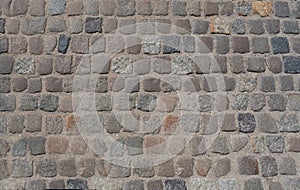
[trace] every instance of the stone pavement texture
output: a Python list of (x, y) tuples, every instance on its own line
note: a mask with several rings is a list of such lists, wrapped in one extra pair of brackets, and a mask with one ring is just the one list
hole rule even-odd
[[(73, 0), (0, 0), (0, 189), (59, 189), (154, 190), (300, 190), (300, 112), (300, 38), (299, 33), (300, 1), (292, 0), (243, 1), (239, 0)], [(129, 161), (126, 166), (105, 159), (138, 158), (150, 152), (159, 156), (167, 152), (172, 155), (168, 160), (145, 167), (133, 167), (137, 163)], [(81, 91), (94, 100), (94, 111), (104, 128), (97, 128), (97, 124), (89, 122), (89, 115), (79, 115), (74, 112), (78, 107), (87, 110), (93, 106), (84, 101), (74, 101), (73, 95)], [(92, 146), (85, 137), (89, 134), (105, 134), (115, 139), (115, 144), (97, 139)], [(179, 126), (193, 137), (186, 142), (174, 134)], [(211, 143), (205, 144), (205, 135), (217, 134)], [(179, 97), (180, 92), (187, 93), (184, 99)], [(181, 146), (180, 151), (171, 151)]]

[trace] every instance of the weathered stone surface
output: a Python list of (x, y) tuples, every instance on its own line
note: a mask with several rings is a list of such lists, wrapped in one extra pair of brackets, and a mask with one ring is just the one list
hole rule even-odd
[(266, 144), (272, 153), (282, 153), (284, 151), (285, 145), (285, 141), (283, 137), (282, 136), (268, 135), (266, 138)]
[(259, 86), (261, 91), (266, 92), (275, 92), (275, 81), (273, 76), (262, 76), (260, 79), (260, 86)]
[(216, 18), (211, 21), (210, 28), (211, 33), (228, 34), (230, 34), (231, 30), (230, 32), (230, 24), (229, 20), (228, 20), (224, 18)]
[(13, 160), (13, 167), (12, 176), (16, 178), (27, 177), (31, 177), (33, 174), (33, 167), (32, 162), (31, 160), (21, 159), (17, 159)]
[(5, 140), (0, 140), (0, 157), (5, 157), (10, 150), (10, 147), (7, 141)]
[(20, 58), (16, 60), (15, 65), (15, 71), (20, 74), (34, 74), (35, 70), (35, 63), (33, 58)]
[(236, 136), (233, 136), (231, 139), (231, 143), (232, 151), (237, 152), (243, 149), (248, 143), (248, 137), (244, 135), (240, 135)]
[(285, 97), (280, 94), (273, 94), (269, 96), (268, 99), (269, 110), (272, 111), (284, 111), (286, 108), (287, 101)]
[(244, 113), (246, 114), (240, 114), (238, 115), (239, 131), (246, 133), (249, 133), (254, 132), (256, 126), (256, 122), (255, 117), (253, 114), (249, 113)]
[(67, 188), (72, 189), (88, 189), (87, 181), (83, 179), (70, 179), (68, 180), (67, 181)]
[(12, 72), (13, 68), (14, 58), (12, 56), (8, 55), (0, 55), (0, 74), (10, 74)]
[(176, 190), (174, 189), (182, 190), (186, 190), (187, 188), (186, 189), (186, 185), (185, 181), (184, 181), (180, 179), (169, 179), (171, 180), (166, 180), (165, 183), (166, 190)]
[(273, 54), (282, 54), (289, 53), (290, 51), (288, 39), (285, 37), (275, 37), (271, 38), (271, 43), (273, 51)]
[(237, 179), (233, 178), (231, 179), (219, 179), (219, 182), (220, 190), (238, 190), (239, 188), (238, 184)]
[(53, 16), (54, 15), (60, 15), (64, 13), (65, 12), (65, 8), (66, 2), (65, 0), (50, 0), (48, 3), (48, 14)]
[(40, 159), (35, 162), (36, 166), (36, 173), (41, 176), (44, 177), (55, 177), (57, 174), (57, 170), (56, 161), (53, 159)]
[(51, 137), (47, 139), (47, 144), (48, 150), (50, 154), (61, 154), (66, 153), (67, 150), (69, 145), (69, 142), (67, 138), (58, 136), (51, 136)]
[(160, 53), (161, 43), (161, 39), (157, 36), (149, 36), (151, 35), (147, 36), (143, 39), (142, 45), (144, 52), (144, 53), (152, 55), (158, 54)]
[(283, 114), (283, 115), (279, 117), (278, 126), (280, 131), (283, 132), (296, 132), (300, 131), (300, 127), (297, 115), (295, 114)]
[(195, 166), (194, 166), (196, 170), (196, 171), (198, 174), (199, 175), (204, 177), (207, 176), (207, 175), (210, 170), (212, 165), (212, 161), (210, 159), (206, 158), (202, 158), (195, 160)]
[(253, 3), (252, 1), (252, 6), (253, 12), (254, 14), (258, 14), (263, 17), (270, 15), (272, 12), (272, 2), (268, 2), (254, 1)]
[(239, 1), (238, 3), (237, 1), (236, 8), (235, 6), (236, 11), (238, 14), (238, 15), (242, 16), (246, 16), (250, 14), (252, 7), (250, 2), (244, 1)]
[(230, 159), (226, 158), (223, 158), (216, 160), (215, 171), (216, 178), (217, 177), (225, 176), (230, 172), (231, 168), (231, 163)]
[(135, 1), (131, 0), (124, 0), (126, 1), (121, 0), (117, 0), (117, 6), (116, 10), (117, 16), (121, 16), (122, 17), (127, 16), (131, 16), (135, 14)]
[(230, 151), (229, 146), (228, 139), (224, 136), (221, 136), (217, 137), (212, 145), (212, 147), (211, 148), (213, 153), (218, 153), (223, 155), (228, 154), (229, 154)]
[(260, 178), (252, 178), (248, 180), (247, 180), (244, 185), (244, 190), (253, 190), (251, 189), (260, 190), (264, 190), (264, 188)]
[(58, 107), (58, 103), (59, 97), (55, 95), (47, 94), (49, 95), (43, 95), (41, 98), (40, 105), (40, 109), (45, 111), (52, 112), (56, 111)]
[(296, 74), (300, 73), (300, 57), (290, 56), (284, 56), (283, 59), (285, 73), (292, 74)]
[(238, 161), (239, 172), (240, 174), (249, 175), (255, 175), (259, 173), (258, 161), (252, 156), (246, 156), (239, 158)]
[(260, 158), (260, 162), (262, 170), (262, 176), (265, 177), (270, 177), (278, 175), (278, 171), (277, 164), (275, 158), (268, 156), (264, 156)]
[(285, 175), (296, 175), (297, 172), (295, 159), (291, 157), (288, 156), (284, 156), (282, 157), (278, 160), (279, 172), (280, 174)]
[(232, 100), (231, 105), (232, 109), (237, 110), (246, 110), (248, 106), (249, 98), (250, 97), (246, 94), (235, 94), (233, 98), (233, 102)]
[(290, 11), (288, 2), (278, 1), (274, 3), (274, 8), (275, 16), (282, 17), (289, 17), (290, 15)]

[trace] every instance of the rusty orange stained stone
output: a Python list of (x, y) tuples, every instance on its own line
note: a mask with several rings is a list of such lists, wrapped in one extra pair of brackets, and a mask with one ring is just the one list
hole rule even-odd
[(252, 6), (253, 12), (254, 14), (258, 14), (263, 17), (270, 15), (272, 12), (272, 2), (266, 1), (254, 1), (253, 3), (252, 1)]
[(179, 123), (179, 117), (177, 116), (172, 115), (168, 115), (166, 116), (165, 116), (163, 128), (164, 132), (168, 134), (172, 134), (176, 129)]

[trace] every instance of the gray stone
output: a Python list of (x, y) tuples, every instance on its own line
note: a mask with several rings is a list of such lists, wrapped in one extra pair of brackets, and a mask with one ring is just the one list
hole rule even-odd
[(250, 45), (249, 38), (247, 37), (243, 37), (238, 36), (234, 37), (231, 37), (233, 53), (238, 53), (242, 54), (250, 52)]
[(252, 7), (250, 2), (243, 1), (239, 1), (236, 5), (235, 9), (238, 14), (238, 15), (242, 16), (246, 16), (250, 14), (251, 12)]
[(249, 33), (259, 35), (264, 33), (265, 32), (264, 29), (263, 22), (260, 20), (250, 20), (248, 24), (249, 29)]
[(64, 13), (65, 13), (65, 9), (66, 1), (64, 0), (50, 0), (48, 3), (48, 14), (53, 16), (54, 15), (60, 15)]
[(244, 58), (243, 56), (229, 56), (228, 61), (228, 63), (230, 67), (231, 72), (237, 74), (241, 73), (245, 73)]
[(246, 75), (242, 75), (238, 77), (236, 81), (237, 81), (237, 85), (236, 86), (240, 92), (250, 92), (254, 91), (257, 85), (257, 82), (256, 78), (251, 77), (251, 76)]
[(218, 153), (224, 155), (229, 154), (230, 151), (229, 146), (228, 139), (224, 136), (221, 136), (217, 137), (212, 145), (212, 152), (214, 153)]
[(232, 28), (233, 31), (237, 34), (244, 34), (246, 29), (246, 24), (244, 20), (240, 19), (235, 19), (233, 23), (231, 28)]
[(0, 180), (2, 180), (9, 177), (8, 171), (7, 162), (6, 160), (0, 160), (0, 168), (2, 172), (0, 174)]
[(2, 140), (1, 138), (0, 143), (0, 157), (6, 157), (8, 152), (10, 151), (10, 147), (7, 141), (6, 140)]
[(83, 179), (68, 179), (67, 182), (67, 188), (71, 189), (75, 189), (88, 190), (88, 188), (87, 181)]
[(298, 22), (296, 21), (283, 21), (283, 24), (284, 28), (283, 32), (287, 34), (299, 34), (299, 29)]
[(123, 167), (118, 165), (114, 165), (114, 163), (111, 167), (110, 174), (109, 172), (109, 177), (113, 178), (117, 178), (122, 177), (122, 178), (129, 177), (131, 173), (131, 171), (130, 167)]
[(127, 150), (129, 155), (138, 155), (143, 154), (143, 138), (137, 136), (135, 137), (131, 137), (126, 139)]
[(42, 82), (40, 78), (30, 78), (28, 81), (28, 87), (27, 92), (30, 93), (36, 93), (41, 92), (42, 88)]
[(250, 133), (254, 132), (256, 126), (256, 122), (255, 117), (253, 114), (249, 113), (243, 113), (242, 115), (242, 113), (238, 115), (239, 131), (242, 132), (246, 133)]
[(138, 98), (137, 107), (139, 110), (150, 112), (154, 111), (156, 107), (156, 103), (157, 97), (155, 95), (145, 94), (144, 95), (140, 95)]
[(299, 178), (289, 178), (285, 180), (284, 186), (285, 190), (291, 190), (298, 189), (300, 186), (300, 182)]
[(44, 180), (34, 180), (32, 181), (26, 182), (25, 187), (25, 189), (46, 189), (46, 181)]
[(58, 57), (54, 57), (53, 62), (55, 63), (54, 67), (57, 73), (64, 74), (69, 74), (71, 73), (72, 57), (68, 56), (56, 56)]
[(224, 54), (228, 53), (230, 49), (229, 44), (229, 38), (226, 36), (217, 36), (216, 39), (216, 52), (220, 54)]
[(297, 171), (296, 163), (294, 158), (287, 156), (283, 156), (285, 157), (281, 157), (278, 162), (279, 168), (279, 173), (283, 175), (296, 175)]
[(215, 172), (216, 177), (226, 176), (231, 170), (231, 163), (230, 159), (226, 158), (222, 158), (217, 160), (216, 159)]
[(23, 111), (33, 111), (37, 109), (38, 107), (38, 97), (30, 95), (25, 95), (21, 97), (19, 101), (19, 109)]
[[(42, 57), (37, 60), (37, 73), (41, 74), (39, 75), (44, 75), (51, 74), (53, 69), (53, 59), (51, 58), (46, 57)], [(27, 82), (26, 83), (27, 85)]]
[(40, 109), (45, 111), (52, 112), (56, 111), (58, 107), (58, 98), (59, 100), (58, 96), (49, 94), (45, 95), (42, 95), (40, 103)]
[(0, 111), (14, 111), (16, 107), (16, 97), (12, 95), (4, 95), (0, 94)]
[(282, 54), (289, 53), (290, 51), (288, 39), (285, 37), (272, 37), (271, 39), (271, 43), (273, 51), (273, 54)]
[(26, 139), (21, 139), (17, 141), (14, 145), (12, 149), (12, 156), (25, 156), (26, 152), (27, 143)]
[(300, 57), (290, 56), (285, 56), (283, 57), (284, 67), (285, 73), (292, 74), (296, 74), (300, 73)]
[(73, 35), (70, 42), (70, 48), (72, 52), (80, 54), (85, 54), (89, 53), (89, 36), (85, 35), (77, 35), (75, 36)]
[(49, 188), (56, 189), (64, 189), (65, 188), (65, 184), (64, 180), (58, 179), (59, 180), (54, 180), (49, 182)]
[(184, 36), (183, 38), (184, 50), (185, 52), (190, 53), (194, 53), (195, 51), (195, 38), (191, 36)]
[(10, 74), (12, 72), (14, 61), (13, 57), (9, 55), (0, 55), (0, 74)]
[(33, 155), (39, 155), (44, 154), (46, 153), (45, 149), (45, 145), (46, 139), (43, 137), (32, 137), (27, 139), (28, 147), (30, 151), (30, 154)]
[(212, 190), (217, 189), (217, 187), (214, 181), (210, 179), (202, 178), (192, 178), (191, 181), (191, 189), (195, 189), (208, 190)]
[(1, 76), (0, 79), (0, 85), (1, 83), (0, 89), (0, 93), (9, 93), (10, 91), (11, 86), (11, 82), (10, 77)]
[(147, 188), (147, 190), (163, 190), (163, 184), (161, 180), (153, 180), (155, 181), (151, 181), (147, 182), (146, 186)]
[(63, 159), (58, 162), (58, 172), (60, 176), (75, 177), (77, 174), (75, 163), (75, 159), (73, 158), (65, 158), (67, 159)]
[(271, 181), (269, 185), (269, 189), (272, 190), (283, 190), (283, 188), (280, 182), (277, 182)]
[(25, 120), (25, 124), (26, 132), (39, 132), (41, 131), (42, 123), (42, 116), (38, 114), (30, 114), (26, 116)]
[(264, 188), (260, 178), (252, 178), (248, 180), (247, 180), (244, 185), (244, 190), (264, 190)]
[(300, 109), (299, 98), (300, 98), (299, 94), (290, 94), (289, 96), (288, 94), (289, 104), (290, 110), (295, 111), (300, 111)]
[(109, 155), (112, 157), (118, 157), (123, 156), (125, 151), (124, 148), (124, 139), (118, 139), (117, 141), (113, 142), (110, 146)]
[(197, 173), (201, 176), (207, 176), (208, 172), (210, 171), (212, 163), (210, 159), (206, 158), (201, 158), (196, 160), (195, 161), (195, 168)]
[(149, 92), (159, 92), (160, 90), (160, 85), (161, 81), (160, 79), (152, 78), (147, 78), (149, 79), (144, 79), (143, 81), (143, 85), (144, 91)]
[(278, 19), (268, 19), (264, 22), (266, 23), (266, 28), (268, 32), (268, 33), (272, 34), (276, 34), (280, 32), (280, 20)]
[(204, 12), (205, 10), (205, 15), (208, 16), (218, 15), (219, 10), (218, 3), (216, 2), (208, 1), (206, 2), (205, 3), (205, 7)]
[(99, 13), (99, 2), (94, 0), (92, 1), (86, 1), (84, 4), (84, 12), (86, 15), (90, 15), (97, 16)]
[(132, 181), (124, 182), (123, 185), (123, 190), (130, 190), (135, 189), (144, 190), (144, 185), (142, 180), (130, 180)]
[(119, 29), (118, 29), (121, 34), (129, 35), (132, 34), (136, 33), (136, 20), (134, 19), (120, 19), (119, 22)]
[(280, 131), (283, 132), (298, 132), (300, 131), (300, 127), (297, 115), (295, 114), (285, 114), (280, 117), (279, 116), (278, 126)]
[(126, 16), (131, 16), (135, 14), (135, 1), (131, 0), (117, 0), (117, 8), (116, 13), (117, 11), (117, 16), (125, 17)]
[(85, 31), (88, 33), (94, 33), (98, 32), (101, 33), (102, 31), (102, 18), (98, 17), (97, 18), (87, 17), (86, 20)]
[(274, 135), (270, 135), (266, 136), (266, 144), (271, 152), (274, 153), (282, 153), (284, 150), (285, 146), (285, 142), (283, 137), (282, 136)]
[(35, 166), (36, 164), (36, 173), (41, 176), (44, 177), (55, 177), (57, 174), (57, 168), (55, 159), (44, 158), (46, 159), (41, 159), (36, 161)]
[(112, 109), (112, 103), (111, 96), (109, 95), (99, 95), (101, 96), (97, 96), (96, 101), (96, 110), (99, 111), (111, 111)]
[[(115, 10), (116, 6), (115, 2), (113, 1), (108, 0), (104, 0), (100, 2), (100, 11), (103, 15), (107, 16), (111, 16), (114, 15)], [(130, 12), (130, 10), (127, 10), (130, 8), (131, 4), (128, 5), (128, 7), (126, 7), (126, 1), (125, 0), (124, 4), (120, 5), (121, 6), (125, 6), (124, 8), (124, 11), (126, 11)], [(117, 9), (122, 9), (123, 7), (121, 7)], [(123, 11), (123, 10), (119, 10), (122, 11)], [(124, 14), (126, 14), (125, 12)]]
[(23, 159), (16, 159), (14, 160), (13, 161), (13, 167), (12, 176), (16, 178), (29, 177), (31, 177), (33, 174), (33, 168), (32, 161)]
[(279, 57), (271, 56), (270, 56), (267, 61), (267, 63), (269, 71), (270, 71), (275, 74), (283, 72), (282, 71), (282, 67), (283, 63), (281, 59)]
[(5, 133), (7, 129), (7, 120), (5, 115), (0, 115), (0, 133)]
[(280, 76), (280, 85), (281, 91), (292, 91), (294, 90), (294, 86), (293, 77), (291, 76), (285, 75), (287, 76)]
[[(9, 46), (8, 38), (5, 36), (1, 36), (0, 38), (1, 42), (0, 43), (0, 53), (2, 54), (3, 53), (7, 53), (8, 51), (8, 44)], [(16, 50), (12, 50), (17, 53), (18, 53)], [(19, 52), (22, 53), (22, 51)]]
[(169, 2), (161, 0), (157, 0), (159, 1), (155, 1), (153, 4), (153, 15), (160, 16), (164, 16), (168, 15), (169, 6)]
[(0, 21), (0, 33), (5, 33), (5, 19), (1, 18)]
[(288, 2), (276, 1), (274, 4), (274, 8), (275, 16), (282, 17), (289, 17), (290, 15), (290, 11), (289, 7)]
[(20, 74), (34, 74), (35, 72), (35, 63), (33, 58), (20, 58), (16, 60), (15, 65), (15, 71)]
[(112, 63), (112, 71), (116, 73), (123, 74), (128, 74), (132, 73), (133, 67), (133, 61), (128, 57), (118, 57), (113, 59), (111, 65)]
[(61, 134), (61, 133), (63, 129), (63, 119), (59, 116), (55, 116), (51, 117), (49, 116), (45, 118), (45, 130), (47, 134)]
[(259, 173), (259, 168), (257, 158), (256, 160), (254, 156), (243, 156), (238, 160), (239, 174), (250, 175), (254, 175)]
[(183, 75), (189, 74), (192, 73), (192, 64), (193, 62), (191, 58), (187, 56), (183, 56), (183, 57), (178, 56), (173, 59), (172, 60), (172, 70), (174, 74)]
[(152, 55), (155, 55), (160, 53), (161, 43), (161, 39), (157, 36), (149, 35), (143, 38), (142, 46), (144, 51), (144, 53)]
[(186, 184), (186, 182), (180, 179), (167, 179), (165, 182), (165, 184), (166, 190), (185, 190), (187, 189)]
[(220, 190), (239, 190), (238, 182), (237, 179), (233, 178), (231, 179), (219, 179), (219, 184)]
[(260, 86), (259, 86), (261, 91), (266, 92), (275, 92), (275, 81), (273, 76), (262, 76), (260, 79)]
[(258, 124), (257, 125), (260, 132), (273, 133), (277, 133), (278, 131), (277, 122), (270, 114), (266, 113), (262, 113), (258, 115), (258, 119), (257, 119)]
[(250, 109), (254, 111), (261, 111), (266, 105), (266, 98), (264, 94), (252, 94), (250, 98)]
[(48, 31), (51, 32), (64, 32), (66, 28), (66, 22), (64, 18), (60, 16), (58, 17), (50, 17), (47, 22), (48, 27)]
[(9, 120), (9, 132), (14, 134), (17, 133), (22, 133), (24, 128), (24, 116), (22, 115), (11, 115), (11, 116)]
[(278, 175), (278, 171), (277, 164), (275, 158), (268, 156), (264, 156), (260, 158), (260, 162), (262, 171), (262, 176), (265, 177), (272, 177)]
[(209, 26), (209, 22), (204, 20), (194, 19), (193, 19), (191, 23), (192, 27), (192, 33), (195, 34), (207, 34)]
[(233, 100), (231, 104), (232, 109), (237, 110), (246, 110), (248, 106), (248, 100), (249, 102), (248, 98), (249, 98), (247, 94), (235, 94), (233, 98)]
[(180, 37), (178, 36), (164, 36), (162, 39), (162, 48), (163, 54), (179, 53), (180, 51)]
[(231, 141), (232, 149), (235, 152), (237, 152), (243, 149), (248, 143), (248, 137), (244, 135), (241, 135), (237, 136), (233, 136)]
[(252, 38), (253, 53), (259, 53), (263, 54), (265, 53), (269, 53), (270, 51), (269, 45), (268, 38), (258, 37), (254, 38)]
[(140, 0), (135, 3), (137, 3), (136, 7), (137, 5), (137, 11), (138, 15), (148, 15), (148, 16), (152, 14), (152, 10), (153, 10), (151, 5), (151, 1), (147, 0)]
[(63, 54), (67, 53), (67, 50), (69, 45), (70, 37), (67, 36), (62, 34), (62, 35), (59, 36), (58, 52), (63, 53)]
[(176, 15), (181, 16), (185, 16), (187, 15), (186, 6), (186, 2), (184, 1), (177, 0), (172, 2), (172, 6), (173, 14)]
[(109, 133), (118, 133), (120, 132), (122, 127), (121, 124), (121, 119), (116, 116), (109, 114), (111, 115), (105, 115), (104, 118), (104, 126), (108, 134)]
[(292, 41), (292, 48), (294, 52), (299, 54), (300, 52), (300, 38), (294, 38), (290, 41)]
[(69, 20), (69, 24), (68, 31), (72, 34), (78, 34), (82, 32), (83, 30), (83, 26), (84, 24), (82, 19), (80, 18), (74, 17), (70, 17)]
[(272, 94), (268, 96), (268, 102), (269, 110), (272, 111), (285, 111), (286, 109), (287, 100), (286, 99), (283, 95), (279, 94)]

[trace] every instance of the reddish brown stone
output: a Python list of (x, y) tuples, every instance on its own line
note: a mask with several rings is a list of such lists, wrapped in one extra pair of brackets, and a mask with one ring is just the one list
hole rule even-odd
[(70, 96), (64, 96), (60, 98), (60, 110), (64, 112), (73, 112), (72, 101), (72, 97)]
[(167, 115), (166, 117), (165, 115), (164, 122), (164, 123), (162, 127), (163, 127), (163, 132), (167, 134), (173, 134), (178, 126), (179, 126), (179, 117), (177, 116), (171, 115)]
[(68, 146), (69, 143), (67, 138), (60, 136), (52, 136), (48, 138), (47, 142), (48, 152), (51, 154), (63, 154), (67, 152)]
[(71, 140), (70, 149), (73, 154), (79, 154), (81, 155), (85, 154), (87, 146), (87, 145), (84, 140), (80, 137), (75, 137)]
[(253, 3), (252, 1), (252, 6), (253, 12), (254, 14), (258, 14), (263, 17), (270, 15), (272, 12), (272, 2), (266, 1), (254, 1)]
[(164, 153), (166, 147), (165, 140), (166, 142), (165, 138), (157, 136), (145, 136), (144, 139), (144, 147), (146, 148), (146, 152), (149, 153), (155, 153), (159, 154), (160, 153)]

